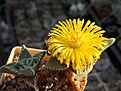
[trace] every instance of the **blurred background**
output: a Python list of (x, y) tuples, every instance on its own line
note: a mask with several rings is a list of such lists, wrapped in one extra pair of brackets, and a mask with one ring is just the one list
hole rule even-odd
[(88, 83), (86, 88), (85, 91), (121, 91), (121, 1), (119, 0), (0, 0), (0, 66), (6, 63), (8, 57), (12, 48), (15, 46), (20, 45), (20, 46), (24, 44), (28, 47), (31, 47), (43, 49), (45, 48), (44, 43), (44, 42), (47, 37), (47, 35), (51, 28), (53, 28), (55, 23), (59, 20), (60, 21), (68, 19), (78, 18), (82, 19), (83, 18), (87, 21), (88, 19), (100, 26), (105, 30), (106, 30), (106, 32), (104, 36), (108, 37), (112, 37), (116, 38), (116, 42), (101, 55), (101, 59), (97, 62), (92, 71), (89, 75), (88, 78)]

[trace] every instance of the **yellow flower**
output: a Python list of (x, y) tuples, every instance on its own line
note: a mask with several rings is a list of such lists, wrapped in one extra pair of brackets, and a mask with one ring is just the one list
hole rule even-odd
[(107, 38), (103, 37), (102, 36), (105, 31), (100, 29), (102, 28), (96, 25), (95, 26), (95, 22), (91, 22), (89, 19), (86, 23), (84, 27), (84, 19), (80, 20), (79, 17), (76, 21), (76, 19), (71, 20), (71, 19), (64, 21), (60, 22), (59, 20), (58, 24), (54, 25), (57, 27), (55, 28), (53, 28), (48, 35), (49, 37), (46, 43), (49, 44), (48, 50), (50, 51), (53, 57), (57, 57), (57, 59), (61, 62), (59, 63), (63, 63), (67, 65), (67, 67), (72, 66), (73, 69), (77, 71), (82, 72), (85, 67), (88, 67), (90, 65), (94, 65), (96, 61), (97, 60), (99, 59), (102, 51), (100, 50), (105, 50), (104, 45), (106, 45), (105, 40), (106, 42)]

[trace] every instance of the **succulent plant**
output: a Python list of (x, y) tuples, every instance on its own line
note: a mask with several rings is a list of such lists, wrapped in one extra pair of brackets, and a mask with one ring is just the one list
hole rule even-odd
[[(80, 91), (80, 89), (84, 88), (87, 82), (86, 80), (87, 78), (88, 73), (90, 72), (97, 61), (100, 57), (103, 51), (113, 44), (115, 41), (115, 39), (113, 38), (109, 38), (103, 37), (103, 34), (105, 31), (101, 29), (102, 28), (96, 25), (95, 26), (95, 22), (91, 22), (89, 19), (86, 23), (84, 23), (84, 19), (80, 20), (79, 17), (76, 21), (76, 19), (71, 20), (71, 19), (64, 21), (60, 22), (60, 20), (57, 25), (56, 23), (56, 28), (54, 28), (49, 32), (48, 37), (49, 37), (47, 41), (45, 41), (48, 47), (47, 49), (50, 53), (51, 54), (50, 59), (44, 62), (41, 60), (43, 59), (45, 60), (47, 59), (44, 59), (44, 56), (47, 51), (43, 51), (35, 55), (31, 55), (25, 47), (23, 45), (20, 55), (18, 56), (18, 60), (9, 64), (3, 65), (0, 69), (1, 72), (13, 74), (16, 76), (27, 76), (24, 80), (29, 86), (34, 87), (35, 90), (36, 88), (36, 91), (39, 91), (39, 88), (37, 84), (40, 76), (44, 74), (40, 72), (45, 72), (44, 76), (41, 76), (46, 78), (45, 82), (48, 78), (45, 77), (47, 71), (51, 73), (51, 71), (56, 72), (54, 71), (60, 72), (65, 76), (67, 77), (74, 89), (74, 91)], [(84, 83), (83, 86), (80, 86), (81, 83), (80, 82), (82, 79)], [(39, 66), (40, 64), (41, 62), (41, 66)]]
[(30, 76), (34, 76), (38, 67), (38, 66), (42, 59), (45, 53), (45, 51), (39, 53), (33, 56), (29, 53), (27, 49), (23, 46), (20, 54), (18, 58), (18, 61), (10, 63), (11, 64), (3, 65), (4, 66), (0, 67), (0, 70), (1, 72), (13, 74), (18, 76), (21, 75)]

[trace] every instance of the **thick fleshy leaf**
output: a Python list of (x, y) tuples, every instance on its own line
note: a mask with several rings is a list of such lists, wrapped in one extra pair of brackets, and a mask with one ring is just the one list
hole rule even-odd
[(15, 62), (5, 65), (1, 66), (0, 68), (0, 72), (9, 73), (10, 74), (21, 75), (21, 73), (18, 73), (19, 69), (15, 67), (14, 66)]
[(37, 59), (37, 60), (42, 59), (45, 53), (45, 51), (41, 51), (43, 52), (40, 52), (33, 56), (34, 57), (38, 58)]
[(81, 72), (76, 71), (76, 74), (74, 80), (79, 80), (83, 78), (84, 76), (88, 75), (91, 70), (93, 69), (93, 65), (88, 65), (90, 66), (83, 66), (83, 71)]
[(21, 74), (27, 76), (34, 76), (35, 74), (35, 70), (31, 67), (26, 67), (25, 69), (21, 70), (20, 71)]
[[(30, 76), (34, 76), (38, 67), (38, 66), (40, 63), (42, 59), (45, 54), (45, 51), (39, 53), (35, 55), (30, 57), (28, 54), (29, 54), (28, 50), (26, 49), (22, 49), (22, 50), (19, 57), (22, 57), (18, 59), (20, 60), (9, 64), (4, 65), (1, 67), (0, 68), (0, 72), (8, 73), (16, 75), (21, 75)], [(25, 56), (25, 57), (23, 56), (27, 54), (29, 56)]]
[(106, 49), (114, 43), (116, 39), (115, 38), (111, 38), (109, 39), (106, 41), (105, 41), (107, 45), (104, 46), (105, 48)]
[(45, 68), (47, 68), (53, 70), (64, 70), (68, 68), (65, 64), (61, 63), (63, 64), (61, 64), (58, 59), (57, 61), (57, 58), (52, 58), (54, 57), (50, 58), (50, 60), (45, 64)]
[(21, 59), (32, 58), (32, 56), (31, 55), (25, 47), (23, 44), (19, 57), (18, 60), (19, 62)]
[(34, 91), (39, 91), (39, 88), (37, 84), (39, 76), (37, 74), (31, 77), (28, 77), (25, 79), (26, 85), (27, 83), (29, 87), (32, 87), (36, 90)]
[(112, 45), (115, 41), (117, 39), (113, 38), (110, 38), (104, 42), (107, 44), (103, 47), (106, 48), (103, 50), (101, 51), (103, 51)]
[(79, 81), (81, 79), (85, 76), (87, 75), (84, 74), (76, 74), (75, 78), (74, 79), (75, 81)]

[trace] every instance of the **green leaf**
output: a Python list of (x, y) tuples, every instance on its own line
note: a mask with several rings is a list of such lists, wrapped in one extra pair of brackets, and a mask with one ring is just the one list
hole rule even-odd
[(34, 62), (37, 64), (33, 65), (33, 69), (36, 70), (37, 70), (38, 66), (41, 62), (41, 61), (44, 56), (46, 52), (45, 51), (41, 51), (43, 52), (38, 53), (32, 57), (36, 57), (36, 60), (38, 60)]
[(53, 70), (64, 70), (68, 68), (65, 64), (62, 64), (58, 61), (60, 60), (56, 60), (58, 59), (56, 58), (51, 57), (49, 61), (45, 64), (45, 68), (47, 68)]
[(22, 46), (22, 47), (18, 60), (19, 61), (23, 60), (21, 59), (32, 58), (32, 56), (31, 55), (25, 47), (26, 46)]
[(20, 69), (20, 73), (26, 76), (34, 76), (35, 74), (35, 70), (31, 67), (26, 67), (25, 69), (21, 70)]
[(42, 59), (46, 52), (45, 51), (41, 51), (43, 52), (40, 52), (33, 56), (34, 57), (38, 58), (37, 59), (37, 60)]
[(0, 72), (8, 73), (11, 74), (20, 75), (22, 74), (18, 73), (19, 69), (15, 67), (14, 66), (15, 62), (5, 65), (1, 66), (0, 68)]

